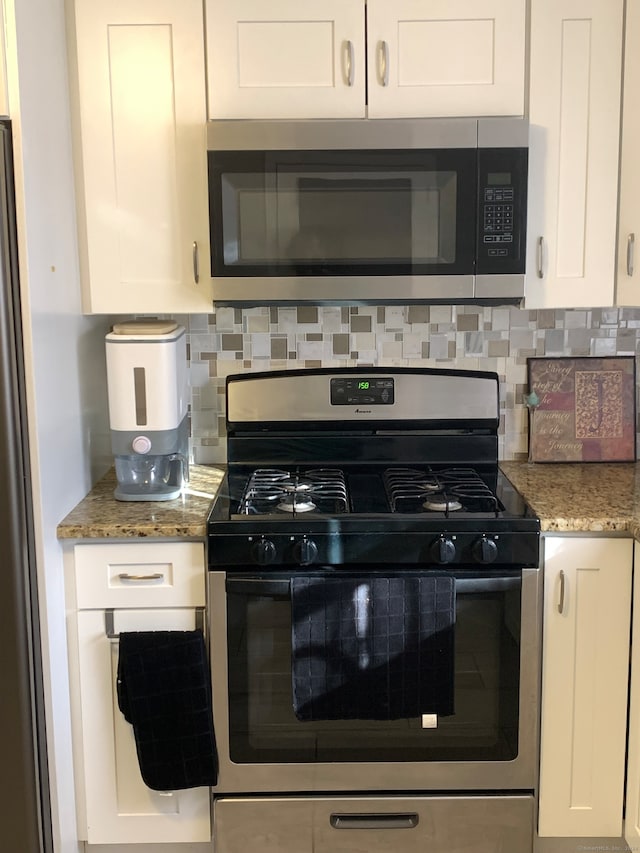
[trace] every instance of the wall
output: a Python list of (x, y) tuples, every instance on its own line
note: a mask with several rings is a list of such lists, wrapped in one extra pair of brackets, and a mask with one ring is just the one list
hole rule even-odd
[(489, 370), (499, 373), (501, 384), (499, 451), (502, 459), (527, 458), (527, 412), (522, 400), (527, 381), (527, 358), (534, 356), (585, 356), (636, 355), (640, 341), (640, 308), (530, 311), (510, 307), (444, 306), (417, 305), (377, 307), (261, 307), (248, 309), (218, 308), (212, 315), (192, 315), (179, 318), (189, 329), (192, 396), (191, 430), (194, 461), (204, 463), (225, 461), (224, 411), (224, 382), (226, 375), (247, 370), (362, 365), (408, 365)]
[(107, 322), (104, 317), (84, 317), (81, 313), (66, 66), (63, 0), (4, 0), (9, 110), (13, 128), (21, 295), (22, 302), (34, 514), (49, 773), (51, 782), (53, 833), (56, 853), (77, 853), (68, 680), (65, 665), (67, 651), (62, 554), (55, 527), (111, 463), (106, 416), (106, 380), (103, 338)]

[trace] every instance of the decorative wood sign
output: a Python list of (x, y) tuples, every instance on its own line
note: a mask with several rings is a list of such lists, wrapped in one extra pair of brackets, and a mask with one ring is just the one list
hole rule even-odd
[(529, 411), (529, 460), (533, 462), (559, 462), (636, 461), (635, 358), (631, 356), (614, 357), (552, 358), (528, 358), (529, 393), (525, 398)]

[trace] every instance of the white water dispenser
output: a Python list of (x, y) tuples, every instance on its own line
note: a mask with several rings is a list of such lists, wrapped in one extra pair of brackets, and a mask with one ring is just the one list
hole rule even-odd
[(115, 493), (116, 499), (124, 501), (162, 501), (178, 498), (188, 477), (188, 391), (185, 329), (174, 321), (142, 319), (116, 323), (106, 338), (106, 358), (110, 429), (118, 483)]

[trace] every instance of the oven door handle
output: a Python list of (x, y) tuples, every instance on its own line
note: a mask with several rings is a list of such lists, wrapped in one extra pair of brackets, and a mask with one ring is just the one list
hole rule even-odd
[[(290, 579), (254, 578), (232, 577), (226, 576), (226, 591), (231, 593), (269, 597), (288, 597), (290, 593)], [(474, 578), (456, 578), (456, 594), (462, 594), (500, 592), (519, 589), (521, 584), (521, 576), (519, 572), (515, 575), (503, 576), (494, 576)], [(325, 577), (341, 577), (336, 572)]]

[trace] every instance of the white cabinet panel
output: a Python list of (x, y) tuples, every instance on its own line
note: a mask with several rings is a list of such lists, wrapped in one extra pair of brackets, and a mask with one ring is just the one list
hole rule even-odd
[(628, 744), (624, 837), (631, 850), (640, 848), (640, 570), (640, 545), (636, 542), (634, 546), (634, 561), (635, 565), (633, 598), (634, 602), (631, 648), (631, 664)]
[(93, 845), (194, 842), (210, 842), (210, 788), (202, 787), (179, 791), (157, 792), (145, 786), (140, 773), (133, 730), (118, 708), (117, 693), (118, 640), (108, 636), (122, 631), (193, 630), (204, 604), (205, 562), (203, 542), (149, 542), (103, 543), (83, 542), (66, 551), (69, 665), (76, 797), (78, 816), (78, 838)]
[[(207, 311), (211, 306), (206, 176), (204, 31), (202, 7), (198, 0), (93, 0), (75, 0), (75, 49), (72, 53), (72, 66), (77, 71), (77, 169), (81, 259), (86, 311), (90, 313), (178, 312)], [(199, 282), (195, 282), (195, 263), (199, 264)]]
[(297, 0), (272, 0), (267, 4), (259, 0), (207, 0), (207, 59), (210, 118), (286, 118), (363, 117), (365, 110), (365, 12), (362, 0), (327, 0), (323, 2), (301, 2)]
[(624, 73), (623, 80), (624, 91), (623, 100), (619, 223), (619, 237), (617, 261), (617, 285), (616, 304), (640, 306), (640, 114), (638, 110), (638, 101), (640, 97), (640, 19), (640, 0), (626, 0)]
[(526, 0), (366, 0), (305, 0), (274, 0), (267, 5), (261, 0), (206, 0), (207, 26), (207, 53), (210, 118), (369, 118), (489, 115), (523, 115), (524, 105)]
[(205, 606), (204, 545), (198, 542), (164, 543), (128, 543), (79, 544), (74, 547), (77, 605), (79, 609), (127, 607), (176, 607)]
[(541, 754), (538, 832), (541, 836), (618, 837), (621, 833), (625, 759), (629, 636), (631, 603), (632, 541), (627, 539), (583, 537), (546, 537), (544, 545), (545, 597), (544, 609)]
[(368, 111), (369, 118), (427, 116), (523, 115), (524, 108), (525, 27), (525, 3), (520, 0), (413, 0), (367, 0), (367, 15), (369, 100)]
[(532, 0), (531, 15), (529, 207), (526, 294), (526, 308), (555, 307), (605, 306), (613, 304), (614, 295), (618, 162), (623, 15), (623, 0)]
[[(104, 611), (88, 610), (77, 613), (78, 634), (80, 701), (82, 717), (82, 760), (84, 772), (84, 794), (86, 806), (86, 836), (81, 830), (81, 837), (92, 844), (105, 844), (139, 842), (204, 841), (210, 839), (210, 790), (204, 787), (181, 791), (156, 792), (148, 788), (141, 779), (132, 727), (126, 722), (117, 705), (116, 681), (118, 654), (117, 643), (108, 639), (105, 632)], [(194, 626), (194, 610), (119, 611), (115, 615), (115, 630), (192, 630)]]

